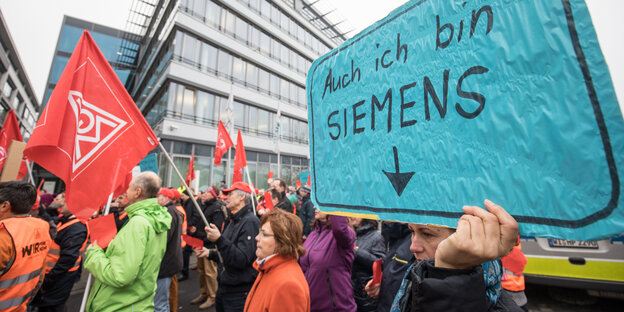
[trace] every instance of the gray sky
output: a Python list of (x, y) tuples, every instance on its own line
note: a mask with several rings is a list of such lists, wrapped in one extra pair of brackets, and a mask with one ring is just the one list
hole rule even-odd
[[(39, 100), (41, 101), (63, 17), (63, 14), (124, 30), (132, 0), (0, 0), (0, 6), (24, 66)], [(621, 107), (624, 103), (624, 58), (620, 57), (624, 54), (624, 1), (606, 0), (586, 0), (588, 5), (603, 53), (609, 67)], [(354, 35), (369, 25), (384, 17), (395, 8), (407, 1), (401, 0), (322, 0), (317, 4), (322, 8), (328, 10), (333, 8), (337, 10), (330, 15), (333, 21), (348, 20), (340, 27), (345, 30), (355, 29), (349, 35)]]

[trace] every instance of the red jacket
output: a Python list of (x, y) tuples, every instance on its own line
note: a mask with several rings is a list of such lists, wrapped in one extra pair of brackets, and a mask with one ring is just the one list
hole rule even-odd
[(310, 312), (310, 300), (308, 284), (299, 265), (295, 259), (291, 258), (285, 258), (279, 255), (275, 255), (259, 266), (256, 261), (253, 266), (260, 272), (252, 288), (247, 297), (244, 309), (245, 312), (266, 311), (278, 312), (283, 311), (306, 312)]

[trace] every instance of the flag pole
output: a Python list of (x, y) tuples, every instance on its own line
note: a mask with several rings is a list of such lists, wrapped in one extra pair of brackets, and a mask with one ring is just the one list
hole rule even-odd
[(228, 150), (228, 159), (226, 171), (226, 186), (232, 184), (230, 179), (231, 173), (231, 147), (229, 147)]
[[(86, 303), (88, 298), (92, 282), (92, 275), (93, 274), (89, 273), (82, 300), (79, 312), (84, 312), (86, 307)], [(104, 215), (108, 215), (110, 210), (110, 206), (112, 201), (113, 193), (111, 193), (108, 198), (107, 203), (105, 207)]]
[[(163, 146), (161, 142), (159, 142), (159, 146), (161, 150), (164, 154), (166, 158), (171, 165), (186, 189), (190, 191), (190, 188), (173, 162), (173, 161)], [(200, 215), (206, 226), (207, 228), (209, 225), (209, 223), (206, 218), (203, 212), (199, 206), (192, 193), (190, 197), (190, 198)]]
[(29, 177), (30, 180), (33, 186), (37, 186), (35, 184), (35, 181), (32, 172), (31, 162), (27, 160), (24, 161), (26, 161)]
[(257, 214), (256, 207), (254, 199), (258, 199), (256, 197), (255, 188), (251, 181), (249, 173), (248, 166), (245, 166), (245, 170), (247, 178), (249, 182), (249, 183), (253, 198), (252, 199), (252, 205), (254, 213), (255, 214)]

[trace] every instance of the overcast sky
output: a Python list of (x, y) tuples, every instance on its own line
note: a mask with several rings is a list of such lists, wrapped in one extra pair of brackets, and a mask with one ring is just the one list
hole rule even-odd
[[(114, 28), (125, 29), (127, 16), (133, 0), (0, 0), (0, 7), (26, 70), (39, 101), (41, 100), (64, 14)], [(620, 105), (624, 103), (624, 31), (624, 1), (617, 0), (586, 0), (588, 5), (603, 53), (609, 66)], [(354, 35), (369, 25), (384, 17), (391, 11), (405, 2), (404, 0), (321, 0), (317, 5), (326, 10), (337, 9), (331, 16), (332, 20), (339, 21), (346, 18), (345, 24), (339, 26), (344, 30), (355, 30), (349, 34)]]

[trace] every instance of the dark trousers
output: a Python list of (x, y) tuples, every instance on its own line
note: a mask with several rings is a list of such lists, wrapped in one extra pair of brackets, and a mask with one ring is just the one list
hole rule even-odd
[(189, 274), (189, 267), (190, 257), (193, 252), (193, 250), (191, 246), (188, 245), (183, 248), (183, 267), (181, 272), (182, 276), (183, 276), (187, 277)]
[(38, 307), (36, 311), (41, 312), (63, 312), (65, 304), (63, 304), (65, 303), (53, 306)]
[(245, 302), (248, 292), (222, 292), (220, 286), (217, 292), (215, 302), (215, 307), (217, 312), (240, 312), (244, 311)]

